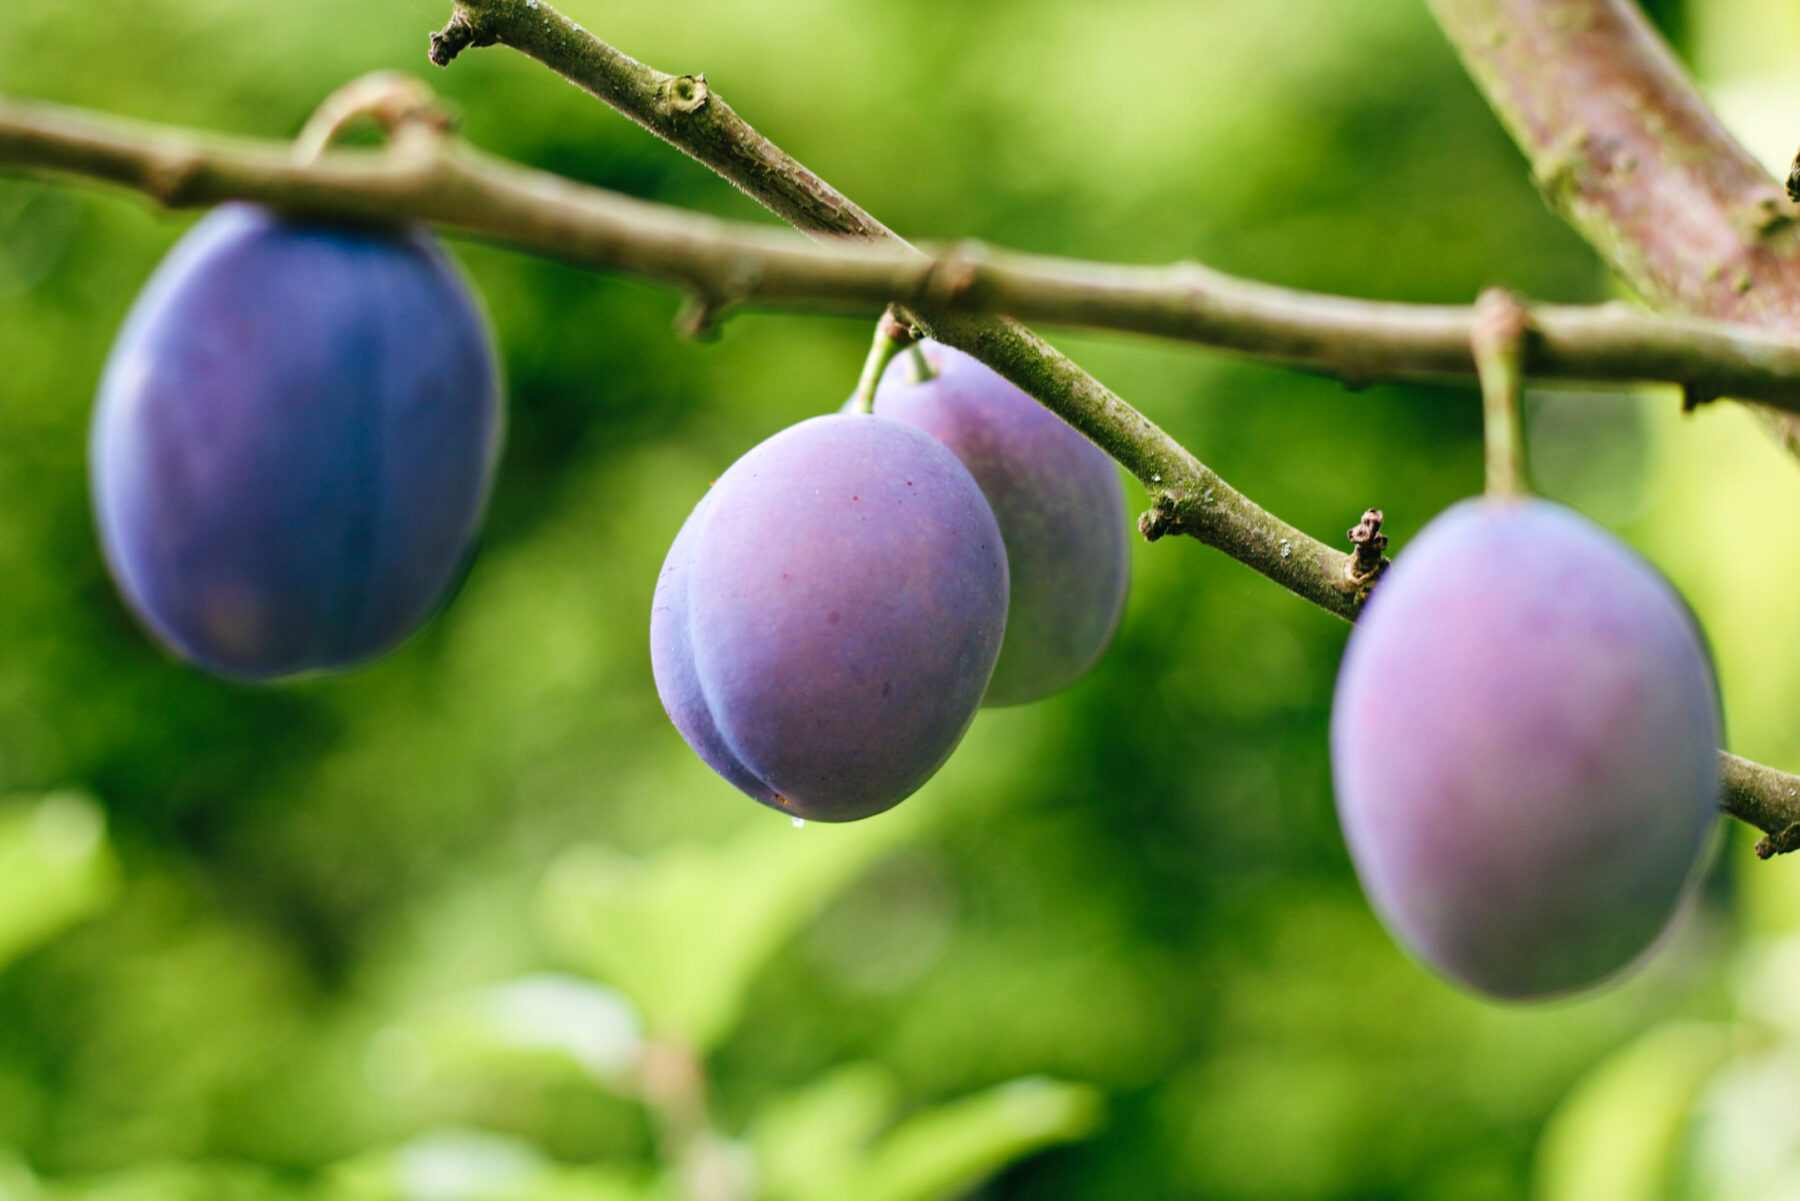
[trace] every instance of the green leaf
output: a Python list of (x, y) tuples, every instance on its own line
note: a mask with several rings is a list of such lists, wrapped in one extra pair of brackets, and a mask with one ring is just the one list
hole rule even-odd
[(557, 1166), (523, 1141), (479, 1131), (454, 1129), (429, 1133), (399, 1146), (368, 1152), (331, 1169), (323, 1201), (652, 1201), (666, 1192), (656, 1178), (602, 1168)]
[(106, 844), (104, 813), (91, 799), (72, 793), (54, 793), (37, 799), (12, 801), (0, 807), (0, 968), (104, 907), (116, 896), (119, 882), (117, 866)]
[[(210, 1162), (167, 1161), (150, 1163), (69, 1182), (44, 1181), (43, 1201), (299, 1201), (296, 1189), (277, 1180), (271, 1172), (251, 1165)], [(15, 1201), (12, 1197), (0, 1191), (0, 1201)], [(35, 1201), (36, 1195), (27, 1192), (24, 1197)]]
[(569, 851), (553, 866), (539, 895), (539, 918), (550, 940), (578, 965), (621, 988), (637, 1002), (656, 1037), (673, 1039), (702, 1051), (717, 1044), (737, 1024), (747, 987), (767, 961), (870, 863), (911, 835), (915, 822), (900, 809), (848, 827), (812, 823), (797, 831), (786, 820), (760, 822), (723, 847), (676, 846), (643, 861), (594, 845)]
[(1090, 1086), (1033, 1077), (1020, 1079), (916, 1115), (895, 1128), (878, 1145), (845, 1194), (863, 1201), (930, 1201), (969, 1190), (997, 1170), (1043, 1147), (1084, 1137), (1097, 1127), (1102, 1113), (1102, 1095)]
[(0, 1150), (0, 1201), (43, 1201), (45, 1195), (36, 1178), (26, 1164), (4, 1150)]
[(872, 1137), (890, 1122), (898, 1104), (898, 1090), (890, 1072), (877, 1063), (857, 1063), (840, 1068), (800, 1091), (772, 1101), (760, 1111), (751, 1135), (763, 1197), (788, 1201), (834, 1192), (862, 1166)]
[(1645, 1201), (1670, 1195), (1684, 1123), (1698, 1095), (1729, 1056), (1731, 1044), (1729, 1027), (1683, 1021), (1659, 1027), (1606, 1060), (1575, 1087), (1553, 1115), (1540, 1142), (1536, 1169), (1538, 1201)]
[(833, 1073), (812, 1088), (773, 1107), (758, 1124), (755, 1139), (765, 1201), (930, 1201), (964, 1193), (1007, 1165), (1043, 1147), (1084, 1137), (1097, 1127), (1103, 1099), (1093, 1087), (1036, 1077), (1021, 1079), (915, 1114), (868, 1147), (868, 1138), (894, 1108), (895, 1090), (884, 1068), (860, 1065)]
[(484, 1067), (496, 1063), (534, 1063), (579, 1075), (618, 1091), (625, 1091), (642, 1053), (642, 1038), (636, 1011), (620, 993), (579, 977), (547, 973), (513, 979), (447, 997), (419, 1009), (377, 1035), (371, 1050), (376, 1062), (391, 1068), (396, 1081), (419, 1083), (429, 1074), (447, 1069)]

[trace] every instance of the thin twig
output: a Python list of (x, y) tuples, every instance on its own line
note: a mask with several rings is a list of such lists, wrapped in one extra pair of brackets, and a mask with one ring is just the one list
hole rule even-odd
[(293, 155), (301, 163), (313, 162), (356, 122), (366, 120), (376, 124), (390, 138), (408, 129), (421, 128), (433, 137), (449, 134), (455, 125), (430, 88), (415, 78), (397, 72), (384, 70), (367, 73), (336, 90), (318, 107), (294, 141)]
[(1756, 843), (1756, 854), (1763, 859), (1800, 849), (1800, 778), (1722, 751), (1722, 807), (1728, 814), (1766, 832), (1767, 836)]

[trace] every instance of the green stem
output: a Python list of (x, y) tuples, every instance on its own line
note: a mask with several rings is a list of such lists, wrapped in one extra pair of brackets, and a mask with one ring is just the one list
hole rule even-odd
[(878, 321), (876, 332), (850, 403), (845, 408), (845, 412), (867, 414), (872, 410), (875, 393), (889, 364), (903, 350), (916, 344), (911, 329), (896, 317), (894, 310), (891, 306)]
[(1529, 494), (1525, 476), (1525, 449), (1520, 411), (1525, 343), (1529, 330), (1526, 311), (1510, 293), (1498, 288), (1484, 292), (1477, 303), (1470, 344), (1478, 373), (1483, 405), (1487, 496), (1498, 498), (1511, 498)]
[(938, 373), (918, 343), (914, 343), (909, 348), (909, 382), (915, 385), (922, 384), (934, 378)]

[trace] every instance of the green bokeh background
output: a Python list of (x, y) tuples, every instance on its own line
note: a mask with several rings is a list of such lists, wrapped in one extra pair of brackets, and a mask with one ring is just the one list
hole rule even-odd
[[(944, 772), (898, 811), (857, 828), (791, 828), (711, 776), (665, 721), (645, 649), (650, 590), (668, 541), (711, 478), (770, 432), (843, 401), (868, 343), (869, 320), (741, 314), (705, 345), (674, 333), (675, 295), (458, 241), (504, 348), (510, 433), (482, 555), (455, 605), (396, 655), (359, 674), (268, 690), (229, 686), (173, 663), (132, 626), (94, 546), (83, 470), (87, 412), (111, 337), (144, 279), (190, 220), (107, 191), (0, 176), (0, 795), (0, 1000), (0, 1199), (674, 1197), (647, 1113), (578, 1043), (623, 995), (653, 1032), (707, 1047), (716, 1122), (771, 1197), (924, 1197), (973, 1186), (983, 1198), (1257, 1198), (1790, 1197), (1799, 1134), (1768, 1115), (1800, 1090), (1780, 1000), (1799, 994), (1800, 864), (1753, 865), (1743, 831), (1729, 831), (1705, 894), (1646, 972), (1600, 997), (1528, 1009), (1468, 999), (1403, 957), (1360, 899), (1332, 813), (1324, 728), (1346, 627), (1197, 544), (1136, 546), (1130, 607), (1111, 653), (1083, 683), (1043, 705), (984, 713)], [(1465, 302), (1489, 283), (1568, 302), (1615, 294), (1594, 256), (1539, 204), (1519, 159), (1415, 0), (997, 0), (564, 2), (566, 13), (668, 71), (697, 71), (763, 130), (902, 233), (1144, 263), (1189, 257), (1279, 283), (1393, 299)], [(0, 41), (0, 91), (240, 134), (289, 138), (332, 87), (376, 67), (426, 74), (487, 150), (644, 198), (767, 221), (725, 184), (515, 53), (486, 49), (436, 72), (422, 54), (448, 3), (227, 0), (8, 0)], [(1532, 396), (1530, 434), (1539, 485), (1641, 546), (1687, 593), (1716, 647), (1733, 750), (1799, 767), (1800, 471), (1733, 405), (1681, 419), (1670, 393)], [(1377, 504), (1397, 545), (1481, 481), (1478, 405), (1468, 391), (1338, 386), (1184, 347), (1052, 330), (1056, 342), (1258, 500), (1328, 542)], [(1747, 141), (1784, 167), (1800, 102), (1800, 23), (1783, 0), (1691, 0), (1654, 6)], [(572, 1004), (531, 1010), (540, 1041), (494, 1029), (492, 986), (525, 977)], [(832, 1174), (832, 1121), (846, 1145), (912, 1117), (862, 1177)]]

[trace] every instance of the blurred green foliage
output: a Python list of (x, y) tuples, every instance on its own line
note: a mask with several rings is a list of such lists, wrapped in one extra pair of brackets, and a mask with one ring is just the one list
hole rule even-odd
[[(1331, 810), (1324, 727), (1343, 626), (1197, 545), (1139, 547), (1125, 628), (1093, 676), (1049, 704), (985, 713), (942, 775), (898, 811), (855, 828), (791, 827), (716, 780), (670, 730), (652, 691), (645, 641), (650, 591), (668, 541), (709, 480), (756, 440), (843, 400), (868, 342), (867, 320), (740, 315), (706, 346), (670, 331), (677, 298), (640, 284), (460, 243), (504, 346), (512, 412), (503, 474), (480, 561), (451, 611), (398, 654), (361, 674), (265, 691), (224, 685), (168, 661), (133, 626), (108, 585), (90, 531), (83, 463), (88, 405), (113, 332), (144, 278), (188, 221), (107, 191), (0, 177), (0, 790), (0, 902), (0, 1197), (9, 1201), (668, 1197), (667, 1133), (639, 1100), (645, 1040), (705, 1050), (718, 1129), (711, 1169), (752, 1174), (769, 1201), (927, 1198), (977, 1187), (989, 1198), (1489, 1198), (1779, 1195), (1673, 1190), (1679, 1164), (1730, 1162), (1716, 1075), (1744, 1037), (1735, 879), (1759, 880), (1762, 939), (1795, 927), (1800, 896), (1777, 903), (1791, 864), (1749, 868), (1734, 832), (1707, 896), (1644, 975), (1608, 995), (1539, 1009), (1496, 1008), (1461, 996), (1401, 956), (1356, 892)], [(1610, 294), (1594, 258), (1538, 204), (1525, 170), (1418, 4), (1371, 0), (1052, 0), (619, 4), (566, 0), (569, 15), (664, 69), (700, 71), (751, 120), (901, 232), (1148, 263), (1188, 257), (1277, 282), (1395, 299), (1466, 301), (1491, 282), (1570, 302)], [(231, 0), (8, 0), (0, 90), (236, 133), (289, 137), (334, 85), (379, 66), (427, 72), (488, 150), (639, 196), (760, 221), (749, 201), (517, 54), (483, 50), (432, 73), (422, 49), (449, 5)], [(1531, 431), (1543, 486), (1635, 539), (1688, 593), (1718, 651), (1734, 748), (1790, 767), (1800, 761), (1800, 663), (1780, 652), (1799, 638), (1800, 473), (1734, 408), (1676, 418), (1670, 398), (1534, 397)], [(1380, 504), (1397, 545), (1480, 480), (1478, 407), (1468, 392), (1382, 387), (1363, 393), (1190, 349), (1063, 331), (1055, 340), (1253, 496), (1323, 538)], [(1657, 6), (1727, 97), (1796, 33), (1777, 9), (1700, 1)], [(1800, 1080), (1776, 1035), (1738, 1051), (1770, 1097)]]

